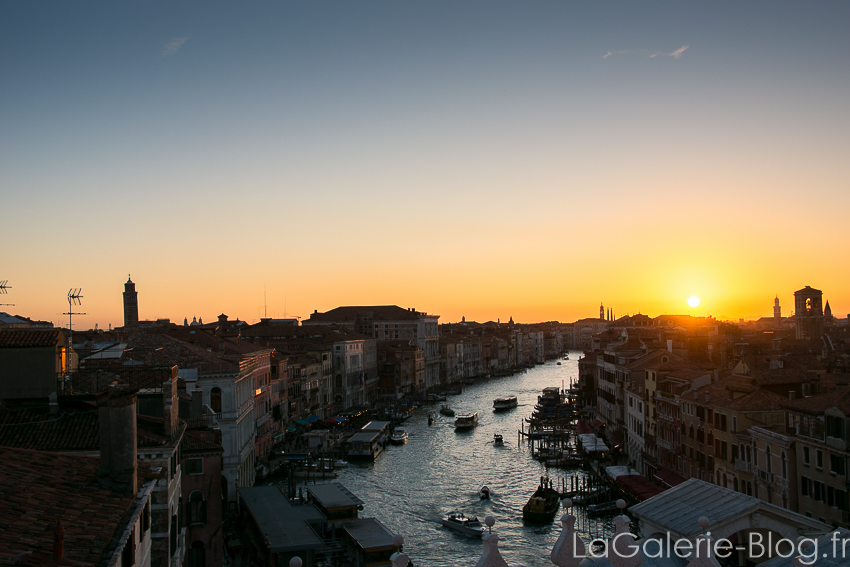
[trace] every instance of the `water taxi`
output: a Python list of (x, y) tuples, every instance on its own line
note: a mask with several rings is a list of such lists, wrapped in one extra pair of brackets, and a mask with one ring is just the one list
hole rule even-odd
[(442, 519), (442, 525), (450, 528), (467, 535), (480, 537), (484, 534), (486, 529), (476, 517), (472, 518), (468, 518), (464, 514), (455, 512)]
[(451, 417), (455, 415), (454, 409), (453, 411), (447, 404), (443, 404), (440, 409), (439, 412), (443, 415)]
[(560, 504), (560, 493), (553, 488), (551, 480), (542, 476), (540, 484), (523, 509), (523, 519), (528, 522), (543, 523), (551, 522), (558, 511)]
[(390, 438), (390, 442), (394, 444), (403, 444), (407, 442), (408, 438), (408, 433), (405, 429), (400, 427), (396, 427), (393, 432)]
[(517, 407), (518, 403), (516, 396), (508, 396), (506, 397), (500, 397), (495, 399), (493, 403), (493, 407), (494, 411), (498, 411), (511, 409)]
[(473, 428), (478, 425), (478, 412), (474, 412), (470, 414), (459, 415), (455, 421), (454, 425), (456, 430), (469, 429)]

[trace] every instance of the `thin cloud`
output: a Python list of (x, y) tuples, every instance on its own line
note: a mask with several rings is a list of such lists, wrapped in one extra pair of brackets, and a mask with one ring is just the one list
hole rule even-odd
[(163, 46), (162, 51), (162, 56), (171, 56), (175, 54), (187, 41), (189, 37), (174, 37), (167, 43)]
[(660, 55), (663, 56), (670, 56), (678, 59), (682, 54), (690, 46), (686, 45), (672, 52), (668, 53), (657, 53), (650, 55), (650, 59), (656, 57)]
[(619, 51), (609, 51), (601, 58), (605, 59), (613, 55), (621, 55), (629, 52), (626, 50), (621, 50)]

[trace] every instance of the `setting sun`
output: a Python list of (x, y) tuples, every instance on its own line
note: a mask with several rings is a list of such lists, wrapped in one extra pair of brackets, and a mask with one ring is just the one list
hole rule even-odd
[(695, 296), (691, 296), (688, 300), (688, 305), (691, 307), (695, 307), (699, 306), (700, 302), (699, 298)]

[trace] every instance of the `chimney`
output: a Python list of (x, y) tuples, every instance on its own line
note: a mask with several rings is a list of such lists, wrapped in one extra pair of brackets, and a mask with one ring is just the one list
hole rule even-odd
[(177, 389), (177, 380), (173, 378), (163, 383), (163, 426), (165, 434), (168, 438), (173, 438), (174, 432), (178, 425), (178, 417), (179, 407)]
[(199, 389), (195, 389), (190, 393), (192, 398), (190, 408), (190, 418), (199, 418), (203, 416), (203, 390)]
[(673, 352), (673, 340), (671, 339), (667, 339), (667, 351), (671, 353)]
[(97, 401), (99, 418), (100, 464), (98, 471), (99, 482), (101, 486), (123, 494), (135, 495), (137, 491), (137, 427), (136, 418), (137, 400), (136, 395), (137, 389), (125, 384), (114, 382), (97, 396)]
[(57, 518), (57, 522), (54, 531), (53, 559), (56, 561), (62, 561), (64, 558), (64, 534), (65, 530), (61, 523), (61, 519)]

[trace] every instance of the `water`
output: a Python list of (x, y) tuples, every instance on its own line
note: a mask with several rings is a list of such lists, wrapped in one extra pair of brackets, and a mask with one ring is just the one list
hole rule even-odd
[[(563, 477), (585, 474), (579, 470), (547, 468), (532, 458), (528, 442), (518, 440), (517, 432), (525, 418), (529, 417), (539, 394), (547, 386), (567, 386), (578, 377), (577, 361), (581, 352), (570, 352), (570, 360), (552, 361), (512, 376), (497, 378), (465, 386), (462, 395), (448, 396), (447, 402), (457, 414), (479, 411), (479, 426), (467, 432), (455, 432), (452, 418), (438, 414), (439, 404), (422, 406), (404, 425), (410, 435), (405, 445), (387, 447), (374, 463), (352, 465), (340, 470), (338, 480), (365, 503), (361, 517), (375, 517), (389, 529), (405, 537), (404, 549), (417, 567), (475, 565), (483, 549), (481, 539), (462, 535), (441, 525), (441, 518), (454, 510), (482, 519), (490, 514), (497, 520), (492, 530), (500, 536), (499, 548), (510, 566), (550, 566), (549, 555), (561, 531), (560, 511), (550, 525), (524, 525), (521, 509), (540, 482), (540, 477), (549, 475), (559, 488)], [(577, 529), (584, 539), (600, 535), (603, 528), (611, 529), (610, 519), (603, 522), (588, 521), (582, 508), (572, 508), (579, 518)], [(500, 413), (492, 412), (493, 398), (507, 395), (517, 395), (519, 407)], [(490, 500), (479, 500), (479, 488), (488, 485), (492, 492)], [(503, 434), (505, 441), (503, 448), (492, 445), (494, 433)], [(433, 412), (437, 419), (431, 427), (427, 423), (428, 412)]]

